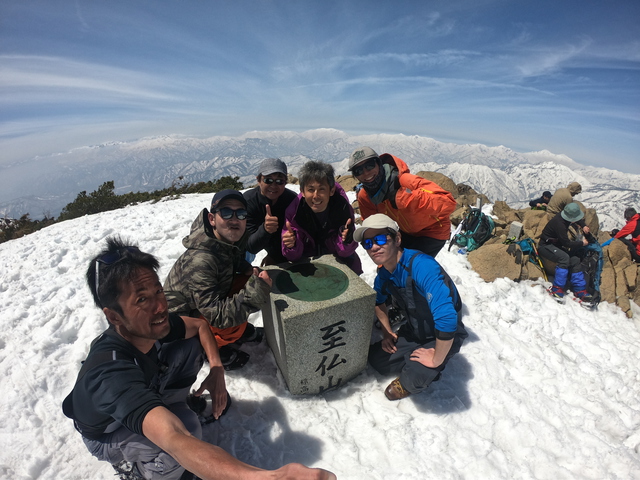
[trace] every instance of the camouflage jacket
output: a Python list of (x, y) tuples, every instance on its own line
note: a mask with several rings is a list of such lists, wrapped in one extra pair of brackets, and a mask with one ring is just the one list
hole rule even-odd
[[(228, 296), (236, 272), (244, 273), (252, 267), (244, 260), (245, 248), (222, 242), (216, 239), (208, 219), (208, 210), (205, 208), (192, 224), (190, 234), (185, 237), (182, 242), (187, 249), (175, 262), (164, 284), (164, 288), (170, 312), (190, 316), (202, 316), (214, 327), (227, 328), (239, 325), (246, 321), (249, 315), (259, 310), (269, 297), (270, 288), (267, 283), (252, 274), (244, 287), (233, 296)], [(244, 245), (245, 238), (239, 244)]]

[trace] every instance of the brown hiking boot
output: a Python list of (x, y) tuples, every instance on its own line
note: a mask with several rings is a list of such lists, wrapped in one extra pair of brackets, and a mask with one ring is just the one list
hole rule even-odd
[(389, 384), (385, 390), (385, 395), (389, 400), (393, 401), (405, 398), (412, 394), (404, 388), (400, 382), (398, 377)]

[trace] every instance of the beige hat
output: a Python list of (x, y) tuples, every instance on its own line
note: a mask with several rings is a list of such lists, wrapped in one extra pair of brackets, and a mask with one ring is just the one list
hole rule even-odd
[(390, 229), (397, 233), (400, 230), (396, 222), (384, 214), (378, 213), (369, 217), (362, 222), (362, 225), (357, 227), (353, 235), (355, 242), (362, 242), (365, 233), (369, 228), (378, 229)]
[(378, 154), (371, 148), (366, 146), (364, 146), (355, 150), (350, 156), (348, 168), (348, 171), (351, 171), (355, 166), (368, 160), (372, 158), (379, 158)]

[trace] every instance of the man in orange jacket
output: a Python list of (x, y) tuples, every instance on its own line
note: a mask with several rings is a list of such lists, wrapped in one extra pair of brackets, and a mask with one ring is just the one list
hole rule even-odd
[(386, 153), (380, 156), (370, 147), (365, 146), (357, 149), (351, 154), (349, 161), (349, 170), (362, 185), (357, 197), (361, 215), (364, 219), (376, 213), (382, 213), (393, 219), (399, 225), (404, 247), (418, 250), (435, 257), (450, 237), (451, 231), (450, 214), (456, 209), (456, 202), (451, 193), (443, 189), (435, 183), (410, 173), (409, 169), (405, 162), (399, 158)]

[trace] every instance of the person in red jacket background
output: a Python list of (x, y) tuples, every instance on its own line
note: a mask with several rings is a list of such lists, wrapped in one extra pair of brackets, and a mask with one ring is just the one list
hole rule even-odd
[[(626, 222), (625, 226), (614, 234), (614, 238), (619, 239), (626, 244), (631, 254), (633, 261), (640, 264), (640, 216), (634, 208), (630, 207), (625, 210), (624, 215)], [(623, 238), (631, 234), (631, 240)]]
[(404, 247), (418, 250), (435, 257), (451, 236), (450, 214), (456, 209), (456, 202), (451, 193), (445, 190), (435, 183), (411, 173), (406, 163), (399, 158), (386, 153), (380, 156), (370, 147), (364, 146), (355, 150), (350, 156), (348, 169), (362, 185), (357, 197), (361, 215), (364, 219), (376, 213), (382, 213), (393, 219), (399, 225)]

